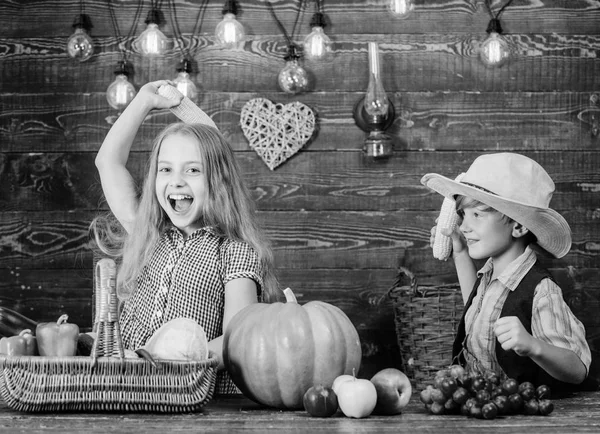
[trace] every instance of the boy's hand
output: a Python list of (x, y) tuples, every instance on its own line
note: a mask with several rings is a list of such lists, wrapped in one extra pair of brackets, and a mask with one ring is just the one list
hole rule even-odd
[[(463, 235), (458, 227), (453, 230), (446, 228), (441, 229), (441, 233), (446, 236), (451, 237), (452, 241), (452, 255), (455, 256), (461, 253), (466, 251), (467, 247), (466, 241)], [(434, 248), (433, 247), (435, 240), (436, 231), (437, 225), (431, 228), (430, 233), (430, 247)], [(436, 218), (436, 225), (438, 221)]]
[(514, 316), (509, 317), (502, 317), (497, 320), (494, 327), (494, 332), (499, 342), (504, 350), (513, 350), (520, 356), (531, 356), (534, 352), (536, 340), (531, 334), (527, 332), (519, 319)]

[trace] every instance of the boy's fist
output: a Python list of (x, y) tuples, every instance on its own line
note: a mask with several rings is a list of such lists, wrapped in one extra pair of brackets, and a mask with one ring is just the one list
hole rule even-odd
[(529, 333), (526, 330), (519, 319), (513, 315), (509, 317), (502, 317), (497, 320), (494, 327), (494, 332), (499, 342), (504, 350), (513, 350), (520, 356), (529, 356), (533, 353), (535, 342), (535, 338)]

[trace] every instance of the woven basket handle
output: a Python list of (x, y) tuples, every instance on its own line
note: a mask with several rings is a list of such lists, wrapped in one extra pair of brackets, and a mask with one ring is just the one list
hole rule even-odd
[(402, 266), (400, 266), (394, 283), (388, 292), (388, 296), (391, 296), (392, 292), (397, 288), (404, 286), (402, 281), (404, 277), (408, 277), (410, 281), (409, 287), (410, 295), (415, 296), (418, 290), (418, 286), (416, 276), (408, 269)]
[(94, 366), (98, 356), (118, 356), (124, 359), (124, 353), (118, 319), (118, 300), (116, 292), (116, 264), (112, 259), (104, 258), (97, 262), (95, 270), (95, 286), (96, 314), (94, 328), (97, 332), (97, 336), (94, 342), (91, 354)]
[(408, 269), (404, 267), (400, 267), (399, 269), (398, 276), (398, 280), (399, 282), (402, 277), (402, 275), (404, 275), (410, 279), (410, 289), (411, 293), (413, 296), (417, 294), (418, 288), (417, 279), (415, 275)]

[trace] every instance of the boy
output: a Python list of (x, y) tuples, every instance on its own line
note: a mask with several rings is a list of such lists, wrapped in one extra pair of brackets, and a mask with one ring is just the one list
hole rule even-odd
[[(530, 158), (514, 153), (496, 153), (478, 157), (459, 182), (434, 174), (426, 174), (420, 182), (448, 198), (455, 198), (462, 221), (457, 229), (444, 233), (452, 238), (453, 257), (465, 305), (464, 311), (454, 344), (453, 356), (469, 367), (503, 373), (520, 382), (529, 381), (537, 385), (546, 384), (558, 392), (570, 390), (581, 384), (587, 376), (591, 360), (591, 353), (585, 338), (585, 328), (573, 314), (563, 299), (561, 290), (550, 274), (537, 263), (536, 254), (530, 245), (534, 243), (555, 257), (560, 258), (567, 254), (571, 245), (571, 230), (565, 219), (549, 206), (555, 185), (544, 169)], [(487, 259), (485, 265), (477, 272), (473, 260)]]

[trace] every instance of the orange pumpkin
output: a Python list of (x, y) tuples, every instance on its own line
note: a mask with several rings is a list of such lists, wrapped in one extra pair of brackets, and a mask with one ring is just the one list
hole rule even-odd
[(249, 398), (264, 405), (285, 409), (302, 409), (304, 393), (315, 384), (331, 387), (335, 378), (343, 374), (351, 374), (359, 371), (362, 355), (360, 341), (357, 331), (347, 316), (337, 306), (315, 300), (299, 306), (292, 291), (288, 288), (284, 292), (286, 296), (286, 303), (279, 302), (270, 304), (258, 303), (245, 307), (233, 317), (224, 335), (223, 350), (224, 363), (237, 387)]

